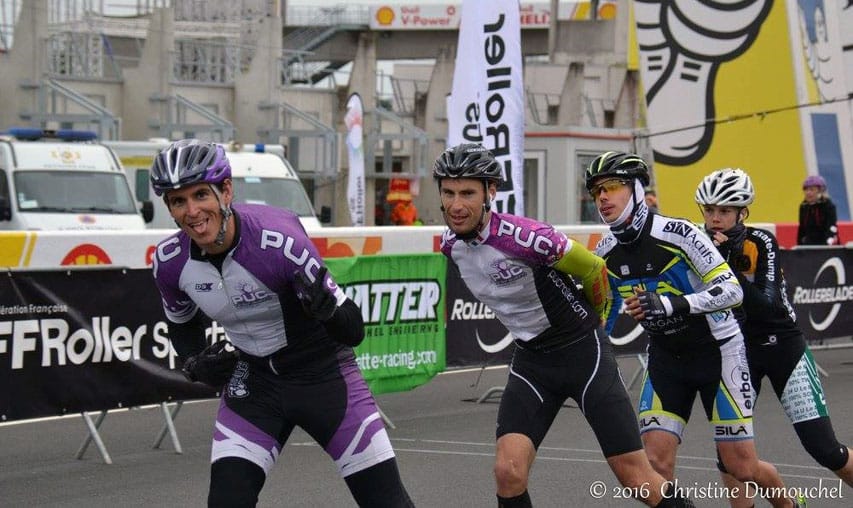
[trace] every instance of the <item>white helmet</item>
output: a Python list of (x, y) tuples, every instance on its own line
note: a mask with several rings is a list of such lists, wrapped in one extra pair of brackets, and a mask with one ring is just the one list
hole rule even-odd
[(710, 205), (740, 207), (745, 207), (753, 203), (755, 195), (754, 187), (749, 176), (742, 170), (738, 168), (725, 168), (714, 172), (703, 178), (696, 191), (695, 201), (701, 205)]

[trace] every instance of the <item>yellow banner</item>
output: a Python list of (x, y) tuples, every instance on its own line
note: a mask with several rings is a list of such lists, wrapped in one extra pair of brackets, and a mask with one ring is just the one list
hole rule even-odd
[[(748, 172), (756, 188), (757, 200), (751, 208), (750, 222), (795, 222), (802, 195), (800, 185), (805, 173), (802, 137), (790, 36), (784, 2), (757, 1), (743, 4), (736, 9), (715, 11), (710, 7), (700, 15), (688, 12), (689, 23), (674, 23), (662, 29), (667, 9), (634, 2), (641, 70), (648, 106), (647, 120), (651, 146), (655, 155), (655, 178), (662, 213), (699, 220), (700, 216), (694, 200), (695, 189), (703, 176), (719, 168), (739, 167)], [(654, 45), (665, 39), (665, 48)]]

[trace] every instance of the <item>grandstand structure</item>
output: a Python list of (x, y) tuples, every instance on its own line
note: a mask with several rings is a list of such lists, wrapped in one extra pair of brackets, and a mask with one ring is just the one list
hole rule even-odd
[[(284, 0), (89, 0), (1, 0), (0, 21), (0, 127), (80, 128), (94, 130), (104, 139), (142, 140), (154, 137), (179, 138), (192, 136), (210, 140), (277, 143), (287, 146), (288, 155), (319, 206), (332, 205), (335, 223), (346, 224), (345, 192), (340, 173), (346, 171), (343, 118), (347, 96), (357, 91), (364, 99), (367, 164), (367, 206), (372, 207), (376, 191), (392, 177), (419, 178), (427, 175), (432, 157), (443, 148), (447, 130), (445, 99), (451, 88), (457, 29), (387, 30), (376, 28), (369, 5), (348, 4), (329, 7), (290, 5)], [(547, 130), (569, 125), (595, 129), (632, 128), (639, 116), (636, 72), (627, 69), (627, 8), (612, 19), (559, 20), (550, 27), (523, 29), (528, 130)], [(378, 61), (405, 60), (390, 78), (377, 80)], [(423, 200), (437, 203), (432, 186), (424, 185)], [(429, 215), (430, 205), (418, 206)]]

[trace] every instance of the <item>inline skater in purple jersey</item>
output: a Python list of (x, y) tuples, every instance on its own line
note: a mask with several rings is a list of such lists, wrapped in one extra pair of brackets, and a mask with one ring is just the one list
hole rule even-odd
[[(618, 479), (637, 498), (649, 506), (692, 507), (691, 501), (677, 497), (661, 475), (654, 471), (643, 450), (632, 405), (621, 379), (612, 348), (599, 326), (608, 304), (609, 288), (603, 260), (550, 226), (531, 219), (492, 211), (490, 206), (502, 178), (500, 165), (489, 151), (477, 144), (463, 144), (446, 150), (435, 162), (433, 175), (438, 184), (444, 218), (449, 228), (442, 237), (441, 251), (457, 265), (464, 281), (474, 295), (490, 307), (515, 338), (516, 349), (498, 412), (496, 456), (494, 469), (499, 507), (532, 507), (527, 481), (537, 450), (564, 401), (571, 397), (576, 401), (593, 430), (608, 463)], [(582, 291), (577, 288), (576, 279), (584, 284)], [(569, 504), (590, 504), (591, 500)]]
[[(151, 170), (151, 182), (157, 196), (162, 195), (180, 231), (158, 243), (153, 271), (169, 323), (169, 335), (187, 378), (223, 390), (212, 441), (209, 507), (256, 506), (259, 493), (294, 427), (299, 424), (331, 456), (358, 506), (405, 507), (413, 505), (401, 481), (393, 450), (376, 405), (355, 362), (352, 347), (363, 341), (363, 323), (360, 310), (333, 281), (295, 214), (285, 210), (259, 205), (232, 205), (233, 193), (230, 165), (221, 145), (182, 139), (157, 155)], [(205, 349), (203, 316), (221, 323), (236, 351), (225, 351), (217, 344)]]

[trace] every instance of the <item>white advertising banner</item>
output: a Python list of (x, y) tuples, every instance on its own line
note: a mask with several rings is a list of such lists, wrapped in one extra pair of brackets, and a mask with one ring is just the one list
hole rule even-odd
[(365, 226), (365, 156), (363, 144), (363, 104), (359, 94), (353, 93), (347, 101), (347, 112), (345, 116), (345, 122), (347, 129), (346, 143), (349, 162), (349, 171), (347, 193), (348, 204), (352, 226)]
[[(370, 28), (374, 30), (454, 30), (459, 28), (461, 16), (458, 3), (407, 4), (398, 5), (382, 4), (370, 7)], [(548, 29), (550, 25), (550, 2), (520, 2), (519, 22), (521, 29)], [(589, 0), (564, 0), (559, 3), (557, 14), (559, 20), (581, 21), (594, 19), (592, 5)], [(601, 0), (598, 5), (597, 18), (602, 19), (612, 19), (616, 17), (617, 0)]]
[(491, 150), (503, 168), (505, 181), (499, 188), (495, 202), (497, 211), (523, 215), (523, 174), (524, 108), (519, 17), (519, 4), (517, 0), (496, 0), (485, 10), (477, 0), (465, 0), (462, 5), (462, 21), (458, 40), (456, 60), (451, 93), (448, 99), (448, 147), (463, 143), (479, 143)]

